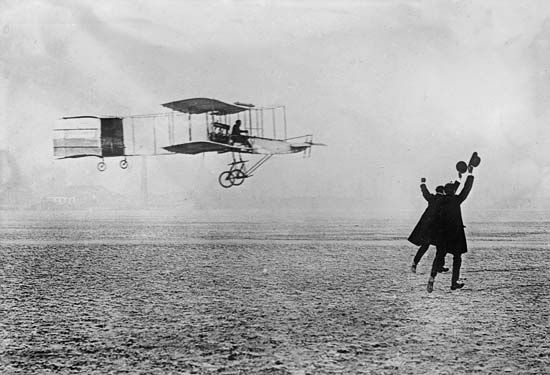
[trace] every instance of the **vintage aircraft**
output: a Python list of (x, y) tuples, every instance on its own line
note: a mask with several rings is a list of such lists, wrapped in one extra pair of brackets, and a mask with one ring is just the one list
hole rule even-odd
[[(304, 155), (310, 155), (312, 146), (325, 144), (313, 142), (312, 134), (291, 138), (287, 138), (286, 111), (285, 106), (264, 108), (238, 102), (231, 104), (208, 98), (194, 98), (162, 104), (173, 111), (168, 113), (121, 117), (76, 116), (62, 118), (54, 130), (54, 155), (60, 159), (93, 156), (102, 158), (97, 167), (100, 172), (106, 170), (105, 157), (123, 157), (119, 166), (125, 170), (128, 166), (127, 157), (139, 155), (196, 154), (209, 152), (224, 153), (232, 152), (232, 160), (228, 169), (220, 174), (218, 180), (221, 186), (227, 188), (240, 185), (255, 171), (274, 155), (304, 152)], [(263, 156), (251, 166), (247, 167), (247, 160), (243, 160), (242, 154), (258, 154)], [(152, 134), (139, 137), (138, 127), (152, 130)], [(153, 147), (144, 147), (152, 140)], [(282, 133), (282, 137), (277, 137), (277, 132)], [(200, 132), (194, 133), (198, 126)], [(129, 132), (131, 137), (125, 137)]]

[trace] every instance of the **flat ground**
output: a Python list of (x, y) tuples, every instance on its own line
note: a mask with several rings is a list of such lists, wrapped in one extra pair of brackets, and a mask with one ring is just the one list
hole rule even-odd
[(323, 374), (455, 374), (550, 373), (550, 263), (549, 222), (469, 222), (467, 230), (470, 248), (463, 261), (464, 290), (450, 292), (450, 273), (438, 277), (433, 294), (427, 294), (425, 285), (434, 250), (429, 250), (415, 275), (408, 270), (416, 248), (404, 241), (415, 222), (353, 219), (294, 219), (282, 221), (251, 218), (238, 221), (185, 219), (174, 217), (141, 218), (131, 217), (88, 218), (80, 214), (68, 218), (58, 215), (47, 220), (30, 215), (2, 216), (0, 231), (0, 366), (3, 374), (137, 373), (150, 374), (208, 373)]

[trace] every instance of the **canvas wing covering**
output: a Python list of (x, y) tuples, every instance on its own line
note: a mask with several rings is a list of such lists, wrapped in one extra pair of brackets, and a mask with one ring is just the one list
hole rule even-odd
[(199, 114), (211, 112), (218, 115), (226, 115), (233, 114), (248, 110), (249, 108), (226, 103), (215, 99), (205, 98), (191, 98), (162, 104), (163, 106), (179, 112), (194, 114)]
[(125, 149), (122, 118), (111, 117), (105, 118), (101, 118), (93, 116), (77, 116), (73, 117), (66, 117), (60, 120), (54, 130), (54, 156), (61, 158), (74, 158), (90, 156), (105, 157), (125, 155)]
[(102, 157), (101, 128), (101, 119), (91, 116), (79, 116), (81, 117), (65, 118), (58, 121), (54, 130), (54, 137), (53, 142), (54, 152), (54, 156), (58, 158), (75, 158), (89, 156), (93, 156)]

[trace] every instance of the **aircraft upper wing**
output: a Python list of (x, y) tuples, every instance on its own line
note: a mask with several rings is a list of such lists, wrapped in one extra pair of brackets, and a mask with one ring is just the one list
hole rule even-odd
[(244, 149), (237, 147), (215, 142), (205, 141), (197, 141), (195, 142), (191, 142), (163, 147), (165, 150), (176, 153), (189, 154), (195, 154), (207, 152), (216, 152), (220, 153), (233, 151), (238, 152), (242, 152)]
[(235, 105), (226, 103), (215, 99), (205, 98), (191, 98), (162, 104), (163, 106), (179, 112), (194, 114), (200, 114), (210, 112), (214, 112), (219, 115), (227, 115), (241, 112), (249, 109), (249, 107)]

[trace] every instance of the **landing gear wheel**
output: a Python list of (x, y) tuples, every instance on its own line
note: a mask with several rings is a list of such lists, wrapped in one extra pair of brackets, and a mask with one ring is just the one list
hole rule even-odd
[(126, 159), (122, 159), (124, 160), (121, 160), (119, 164), (121, 169), (127, 169), (128, 167), (128, 161)]
[(101, 172), (105, 171), (106, 170), (106, 166), (105, 162), (102, 161), (97, 164), (97, 169)]
[(229, 188), (234, 185), (234, 180), (232, 177), (232, 171), (223, 171), (219, 176), (218, 180), (221, 186), (225, 188)]
[(232, 181), (233, 185), (237, 186), (241, 185), (246, 177), (246, 175), (243, 171), (239, 170), (236, 170), (232, 171), (230, 178)]

